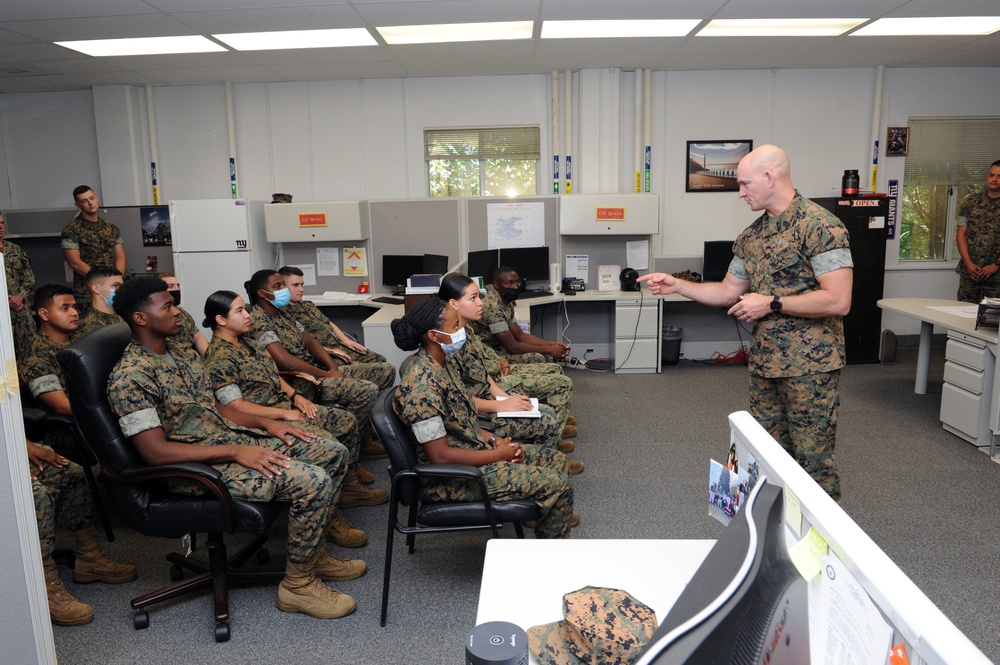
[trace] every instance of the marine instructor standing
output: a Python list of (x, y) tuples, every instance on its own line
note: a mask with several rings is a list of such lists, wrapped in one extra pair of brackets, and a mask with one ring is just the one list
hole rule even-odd
[(834, 500), (840, 498), (840, 485), (835, 463), (836, 424), (839, 407), (839, 374), (845, 363), (843, 316), (850, 311), (853, 275), (853, 266), (846, 227), (831, 213), (800, 195), (792, 184), (788, 154), (774, 145), (764, 145), (752, 151), (739, 162), (737, 173), (740, 197), (754, 210), (764, 213), (740, 234), (733, 247), (734, 258), (722, 283), (693, 283), (659, 272), (638, 278), (648, 283), (653, 294), (677, 293), (703, 304), (728, 307), (728, 313), (753, 326), (749, 356), (751, 411), (758, 421)]

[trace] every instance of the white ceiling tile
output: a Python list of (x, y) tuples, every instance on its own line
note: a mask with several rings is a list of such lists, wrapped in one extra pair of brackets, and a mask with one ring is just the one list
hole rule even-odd
[(237, 11), (210, 11), (184, 12), (172, 14), (174, 18), (199, 34), (227, 33), (317, 29), (366, 27), (363, 21), (352, 8), (345, 5), (322, 6), (324, 7), (309, 6), (282, 8), (270, 8), (248, 9)]
[(372, 26), (383, 26), (421, 24), (515, 21), (533, 20), (537, 18), (537, 0), (464, 0), (460, 2), (453, 0), (433, 0), (415, 1), (411, 0), (404, 2), (382, 2), (363, 4), (355, 3), (355, 9), (362, 18)]
[(62, 18), (47, 20), (26, 21), (2, 24), (7, 29), (40, 40), (48, 42), (74, 40), (107, 39), (130, 37), (142, 37), (188, 35), (193, 33), (187, 26), (164, 14), (139, 14), (121, 16), (101, 17)]
[(712, 16), (721, 8), (727, 4), (727, 0), (699, 0), (695, 2), (688, 0), (620, 0), (616, 2), (582, 2), (578, 0), (543, 0), (541, 12), (541, 18), (545, 20), (563, 20), (578, 19), (582, 20), (639, 19), (703, 18)]
[(146, 2), (137, 2), (133, 0), (46, 0), (14, 1), (8, 0), (3, 3), (2, 16), (4, 21), (42, 20), (54, 18), (79, 18), (101, 16), (113, 16), (156, 13), (156, 9)]

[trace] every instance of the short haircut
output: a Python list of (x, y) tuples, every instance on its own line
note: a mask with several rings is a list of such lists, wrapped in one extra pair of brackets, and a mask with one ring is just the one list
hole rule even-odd
[(45, 308), (50, 307), (56, 297), (61, 295), (74, 296), (74, 290), (65, 284), (46, 284), (37, 288), (34, 294), (32, 305), (32, 311), (36, 313), (39, 308)]
[(88, 287), (101, 280), (111, 277), (122, 276), (122, 273), (116, 267), (102, 265), (92, 266), (85, 279), (85, 282)]
[(501, 276), (508, 273), (513, 273), (517, 274), (517, 270), (509, 266), (502, 265), (495, 270), (493, 274), (492, 281), (495, 282), (500, 279)]
[(121, 288), (116, 291), (113, 307), (116, 314), (126, 320), (131, 327), (134, 323), (131, 316), (134, 312), (143, 310), (151, 304), (151, 296), (156, 293), (167, 291), (167, 285), (163, 280), (156, 277), (143, 276), (134, 278), (124, 282)]
[(272, 269), (262, 269), (254, 273), (249, 281), (245, 282), (244, 286), (249, 299), (249, 304), (255, 306), (258, 299), (256, 293), (259, 289), (264, 289), (272, 275), (281, 273)]
[(161, 279), (164, 279), (168, 277), (172, 277), (176, 278), (176, 275), (174, 273), (167, 271), (155, 272), (155, 276)]
[(998, 161), (994, 161), (991, 165), (991, 169), (993, 167), (1000, 167), (1000, 160), (996, 160)]
[(93, 191), (92, 187), (88, 185), (78, 185), (73, 191), (73, 200), (76, 201), (78, 197), (88, 191)]
[(282, 276), (295, 275), (300, 277), (304, 277), (304, 273), (301, 269), (295, 266), (282, 266), (278, 271)]

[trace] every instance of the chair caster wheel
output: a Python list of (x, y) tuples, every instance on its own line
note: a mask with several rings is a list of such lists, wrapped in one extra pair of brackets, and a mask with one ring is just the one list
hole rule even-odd
[(220, 623), (215, 626), (215, 638), (216, 642), (224, 642), (230, 640), (230, 627), (228, 623)]
[(183, 579), (184, 575), (183, 568), (179, 565), (175, 564), (170, 567), (169, 573), (171, 581), (177, 582)]
[(148, 628), (150, 621), (150, 619), (148, 611), (144, 609), (140, 609), (135, 612), (134, 617), (134, 629), (139, 630)]
[(260, 564), (266, 564), (270, 562), (271, 558), (270, 554), (268, 550), (263, 548), (258, 550), (256, 554), (257, 562)]

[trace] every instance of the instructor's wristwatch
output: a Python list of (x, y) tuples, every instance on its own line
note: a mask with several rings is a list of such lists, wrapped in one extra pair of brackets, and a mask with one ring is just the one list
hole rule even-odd
[(776, 313), (780, 313), (782, 309), (782, 304), (778, 295), (775, 295), (772, 300), (770, 304), (771, 311)]

